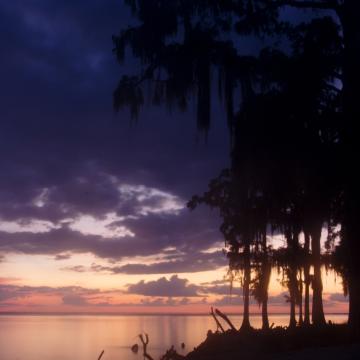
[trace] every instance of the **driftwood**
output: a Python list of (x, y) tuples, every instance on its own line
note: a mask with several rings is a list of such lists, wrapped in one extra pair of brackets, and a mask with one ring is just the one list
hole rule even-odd
[(218, 309), (216, 307), (215, 312), (213, 307), (211, 307), (211, 314), (213, 317), (217, 325), (217, 330), (219, 329), (224, 333), (225, 331), (223, 327), (217, 317), (218, 316), (222, 318), (229, 326), (232, 331), (238, 331), (230, 320), (227, 315), (226, 315)]
[(215, 313), (219, 316), (228, 324), (231, 329), (231, 330), (236, 331), (236, 328), (235, 327), (227, 316), (218, 309), (215, 309)]
[(149, 343), (149, 338), (148, 334), (145, 333), (144, 336), (141, 334), (139, 336), (141, 342), (143, 346), (143, 354), (144, 358), (148, 359), (149, 360), (155, 360), (148, 354), (147, 350), (147, 346)]
[(211, 314), (213, 317), (217, 325), (217, 329), (219, 329), (224, 333), (225, 331), (221, 324), (217, 318), (215, 313), (213, 307), (211, 307)]
[(104, 354), (105, 351), (103, 350), (100, 354), (98, 358), (98, 360), (100, 360)]

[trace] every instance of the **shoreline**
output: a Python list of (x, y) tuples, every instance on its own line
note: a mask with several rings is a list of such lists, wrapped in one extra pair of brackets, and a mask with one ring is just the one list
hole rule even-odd
[(224, 333), (216, 332), (215, 333), (209, 332), (205, 341), (200, 344), (185, 356), (184, 359), (189, 360), (220, 360), (224, 359), (228, 360), (240, 358), (244, 360), (273, 359), (275, 360), (296, 359), (318, 360), (324, 358), (328, 355), (327, 360), (338, 359), (344, 360), (360, 358), (360, 346), (359, 339), (351, 335), (350, 330), (347, 325), (341, 325), (333, 324), (321, 327), (317, 327), (312, 325), (303, 327), (289, 328), (277, 327), (267, 330), (252, 329), (236, 331), (228, 330)]

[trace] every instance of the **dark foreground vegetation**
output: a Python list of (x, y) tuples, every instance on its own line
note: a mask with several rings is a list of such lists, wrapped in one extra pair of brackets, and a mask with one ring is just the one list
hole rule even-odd
[[(293, 329), (287, 329), (280, 327), (273, 328), (266, 331), (252, 329), (245, 331), (237, 331), (229, 330), (224, 333), (209, 333), (207, 339), (184, 358), (191, 360), (230, 359), (277, 359), (289, 355), (293, 355), (304, 349), (310, 349), (328, 347), (335, 347), (339, 348), (353, 344), (354, 340), (350, 335), (347, 326), (343, 325), (327, 325), (321, 328), (310, 326), (306, 328), (301, 327)], [(312, 359), (311, 354), (307, 359)]]
[[(217, 324), (218, 328), (216, 332), (209, 331), (205, 340), (185, 356), (178, 353), (173, 347), (160, 357), (161, 360), (224, 360), (238, 359), (251, 360), (274, 359), (298, 359), (316, 360), (326, 356), (328, 360), (335, 359), (357, 359), (360, 355), (360, 345), (346, 324), (335, 324), (329, 323), (321, 327), (312, 325), (293, 328), (272, 326), (267, 330), (251, 328), (236, 330), (228, 317), (216, 309), (212, 314)], [(145, 359), (154, 360), (148, 349), (150, 340), (148, 334), (138, 335), (142, 345), (141, 351)], [(134, 353), (138, 353), (140, 347), (136, 344), (131, 349)]]

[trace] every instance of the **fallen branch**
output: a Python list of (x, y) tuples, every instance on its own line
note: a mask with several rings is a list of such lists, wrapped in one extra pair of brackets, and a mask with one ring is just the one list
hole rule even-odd
[(149, 342), (149, 339), (148, 334), (144, 333), (145, 337), (141, 334), (139, 336), (141, 343), (142, 341), (143, 349), (143, 354), (144, 358), (148, 359), (149, 360), (154, 360), (147, 352), (147, 346)]
[(214, 312), (214, 310), (212, 306), (211, 309), (211, 314), (213, 317), (217, 325), (217, 330), (219, 329), (224, 333), (225, 331), (221, 324), (217, 318)]
[(232, 330), (236, 331), (236, 328), (235, 327), (227, 316), (218, 309), (215, 309), (216, 314), (222, 318), (229, 326), (231, 329)]

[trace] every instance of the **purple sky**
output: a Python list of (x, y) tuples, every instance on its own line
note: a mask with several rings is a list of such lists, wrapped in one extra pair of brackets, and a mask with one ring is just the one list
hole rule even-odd
[[(224, 288), (203, 285), (205, 281), (220, 281), (224, 274), (225, 258), (221, 252), (222, 238), (218, 228), (220, 222), (216, 212), (204, 207), (191, 213), (185, 205), (192, 195), (204, 191), (210, 179), (218, 175), (229, 163), (229, 140), (222, 109), (217, 105), (213, 106), (211, 127), (206, 144), (203, 135), (196, 132), (195, 109), (193, 105), (184, 113), (170, 112), (165, 109), (145, 106), (137, 123), (132, 123), (128, 112), (113, 113), (112, 94), (122, 74), (136, 70), (137, 62), (129, 60), (121, 68), (113, 53), (111, 36), (127, 26), (131, 18), (122, 1), (78, 0), (65, 1), (45, 0), (15, 0), (0, 2), (0, 40), (1, 44), (0, 93), (0, 305), (11, 308), (13, 300), (52, 295), (60, 297), (63, 305), (87, 305), (83, 297), (100, 296), (105, 302), (108, 291), (117, 299), (128, 294), (145, 296), (143, 304), (159, 301), (165, 304), (164, 296), (200, 297), (208, 294), (226, 296)], [(93, 289), (101, 287), (101, 295)]]

